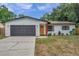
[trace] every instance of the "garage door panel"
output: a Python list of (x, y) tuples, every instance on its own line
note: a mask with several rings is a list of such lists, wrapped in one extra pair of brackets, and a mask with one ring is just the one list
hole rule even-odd
[(35, 25), (11, 25), (11, 36), (35, 36)]

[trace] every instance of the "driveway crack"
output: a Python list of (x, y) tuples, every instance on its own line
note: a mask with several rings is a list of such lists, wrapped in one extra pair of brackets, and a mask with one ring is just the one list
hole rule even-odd
[(13, 45), (7, 50), (9, 50), (19, 44), (19, 42), (15, 42), (17, 43)]

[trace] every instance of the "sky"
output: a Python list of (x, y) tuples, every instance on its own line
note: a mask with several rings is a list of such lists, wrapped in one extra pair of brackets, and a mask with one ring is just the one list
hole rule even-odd
[(23, 14), (27, 16), (32, 16), (30, 17), (38, 18), (38, 19), (42, 17), (44, 14), (49, 13), (55, 8), (58, 8), (56, 7), (60, 5), (57, 3), (0, 3), (0, 5), (5, 5), (8, 9), (16, 14)]

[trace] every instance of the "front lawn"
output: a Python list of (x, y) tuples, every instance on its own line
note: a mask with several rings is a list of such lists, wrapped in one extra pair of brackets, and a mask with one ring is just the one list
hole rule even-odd
[(72, 55), (76, 56), (74, 55), (79, 55), (79, 36), (49, 36), (48, 38), (44, 38), (38, 39), (36, 41), (35, 54), (35, 55), (42, 56), (65, 56), (63, 55), (68, 56), (74, 56)]
[(4, 35), (0, 35), (0, 40), (4, 38), (6, 37)]

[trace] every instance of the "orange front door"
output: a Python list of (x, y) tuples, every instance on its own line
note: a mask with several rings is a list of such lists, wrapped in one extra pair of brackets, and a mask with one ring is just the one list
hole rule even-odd
[(40, 35), (43, 36), (44, 34), (44, 25), (40, 25)]

